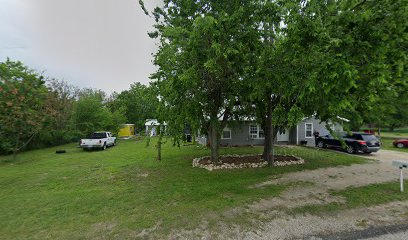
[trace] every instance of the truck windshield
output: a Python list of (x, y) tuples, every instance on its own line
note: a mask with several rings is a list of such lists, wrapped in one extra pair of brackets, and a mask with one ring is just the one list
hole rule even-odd
[(106, 133), (93, 133), (90, 137), (90, 139), (99, 139), (106, 138)]

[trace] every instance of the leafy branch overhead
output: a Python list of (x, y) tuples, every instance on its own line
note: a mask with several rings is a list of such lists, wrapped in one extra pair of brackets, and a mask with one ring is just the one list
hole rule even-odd
[[(348, 117), (356, 116), (373, 103), (379, 103), (384, 89), (394, 92), (394, 86), (399, 84), (406, 92), (407, 5), (405, 0), (367, 1), (295, 1), (223, 1), (205, 0), (201, 1), (187, 0), (183, 1), (165, 0), (163, 5), (155, 8), (150, 15), (156, 19), (155, 29), (150, 36), (159, 40), (159, 49), (155, 55), (155, 64), (160, 68), (152, 76), (159, 91), (164, 111), (171, 125), (180, 126), (187, 123), (197, 126), (208, 136), (213, 160), (217, 161), (221, 130), (233, 120), (252, 117), (265, 129), (265, 140), (264, 158), (271, 163), (270, 154), (277, 133), (293, 125), (303, 117), (314, 114), (322, 120), (336, 122), (338, 114)], [(145, 12), (144, 3), (139, 2)]]

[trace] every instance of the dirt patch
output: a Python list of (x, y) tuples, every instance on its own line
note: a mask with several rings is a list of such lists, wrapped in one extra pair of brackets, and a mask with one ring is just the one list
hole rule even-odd
[(161, 226), (163, 222), (160, 219), (160, 221), (155, 224), (155, 225), (150, 228), (143, 229), (140, 233), (138, 233), (135, 237), (139, 239), (140, 238), (145, 238), (152, 234), (154, 232)]

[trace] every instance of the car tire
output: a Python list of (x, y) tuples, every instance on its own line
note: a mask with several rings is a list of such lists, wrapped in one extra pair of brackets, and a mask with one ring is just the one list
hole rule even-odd
[(398, 148), (404, 148), (405, 147), (403, 143), (399, 143), (395, 146)]
[(102, 150), (106, 150), (107, 147), (105, 142), (102, 148)]
[(112, 146), (116, 146), (116, 140), (115, 140), (112, 145)]
[(323, 141), (318, 141), (317, 146), (319, 148), (325, 148), (326, 147)]
[(354, 154), (356, 151), (354, 147), (350, 145), (349, 144), (346, 148), (347, 153), (352, 154)]

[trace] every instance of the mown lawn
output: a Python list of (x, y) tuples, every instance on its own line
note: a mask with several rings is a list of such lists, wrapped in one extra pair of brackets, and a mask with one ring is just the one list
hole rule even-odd
[(400, 129), (396, 129), (393, 131), (392, 132), (387, 130), (386, 129), (381, 132), (381, 136), (383, 137), (396, 138), (408, 138), (408, 128), (398, 128)]
[(388, 150), (404, 152), (408, 152), (408, 148), (398, 148), (393, 145), (393, 141), (398, 138), (381, 137), (382, 148)]
[[(216, 221), (223, 218), (224, 211), (264, 198), (277, 196), (288, 186), (276, 185), (260, 189), (248, 188), (252, 185), (276, 177), (281, 173), (341, 165), (347, 165), (366, 162), (367, 160), (354, 156), (329, 151), (304, 148), (277, 148), (278, 153), (293, 154), (303, 157), (306, 161), (306, 165), (272, 168), (213, 171), (191, 168), (192, 158), (209, 154), (208, 150), (195, 146), (172, 147), (169, 143), (163, 146), (163, 160), (159, 162), (155, 160), (156, 150), (153, 143), (147, 148), (145, 141), (121, 141), (118, 146), (102, 151), (85, 152), (72, 144), (60, 147), (27, 152), (20, 154), (15, 162), (9, 156), (0, 158), (0, 238), (9, 239), (50, 239), (117, 238), (121, 239), (141, 237), (140, 233), (147, 228), (157, 227), (153, 234), (155, 238), (164, 236), (173, 230), (184, 228), (194, 228), (204, 219)], [(232, 153), (261, 153), (263, 148), (226, 148), (221, 150), (221, 154)], [(56, 149), (67, 149), (67, 154), (55, 154)]]

